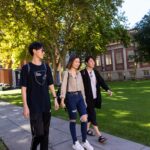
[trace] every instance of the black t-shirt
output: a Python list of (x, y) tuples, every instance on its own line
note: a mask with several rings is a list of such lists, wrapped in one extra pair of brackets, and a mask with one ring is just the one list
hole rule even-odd
[(51, 105), (50, 100), (49, 89), (49, 85), (53, 84), (53, 79), (50, 67), (46, 64), (43, 64), (43, 63), (39, 66), (32, 63), (30, 63), (23, 66), (21, 72), (21, 86), (26, 87), (27, 87), (27, 102), (30, 112), (35, 113), (47, 112), (50, 111)]

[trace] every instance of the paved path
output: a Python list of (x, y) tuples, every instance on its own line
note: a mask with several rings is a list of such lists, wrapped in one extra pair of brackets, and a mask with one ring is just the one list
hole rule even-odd
[[(22, 108), (17, 106), (11, 105), (9, 103), (3, 102), (0, 101), (0, 136), (4, 141), (7, 146), (8, 146), (9, 150), (29, 150), (30, 148), (31, 135), (30, 132), (29, 121), (25, 119), (22, 115)], [(68, 122), (58, 118), (52, 117), (50, 131), (50, 138), (49, 150), (69, 150), (73, 149), (71, 147), (72, 141), (70, 136)], [(88, 137), (88, 139), (91, 143), (94, 146), (95, 150), (150, 150), (150, 147), (147, 147), (141, 144), (140, 144), (120, 138), (104, 133), (102, 134), (108, 139), (107, 143), (103, 144), (99, 144), (96, 137)], [(78, 124), (77, 126), (77, 134), (79, 138), (80, 141), (81, 139), (80, 131), (80, 127)]]

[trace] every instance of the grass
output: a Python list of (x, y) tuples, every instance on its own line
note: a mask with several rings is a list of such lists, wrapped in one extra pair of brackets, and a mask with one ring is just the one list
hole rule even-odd
[(97, 112), (99, 119), (99, 126), (101, 122), (101, 125), (102, 129), (106, 132), (128, 139), (150, 146), (150, 108), (149, 110), (150, 102), (150, 80), (145, 80), (147, 81), (137, 81), (119, 82), (109, 83), (112, 88), (114, 93), (113, 97), (108, 97), (104, 94), (103, 106), (102, 110)]
[[(113, 91), (113, 96), (109, 97), (106, 92), (102, 92), (103, 102), (102, 109), (98, 110), (97, 111), (97, 121), (101, 131), (102, 131), (127, 139), (140, 143), (150, 146), (150, 108), (149, 110), (150, 102), (150, 80), (144, 80), (142, 81), (132, 81), (116, 82), (112, 82), (108, 83), (111, 88)], [(0, 100), (4, 100), (16, 105), (22, 106), (21, 95), (20, 90), (14, 90), (12, 91), (4, 91), (0, 93)], [(55, 116), (65, 119), (69, 118), (68, 117), (67, 113), (62, 109), (58, 110), (60, 111), (52, 111), (52, 115)]]
[(7, 149), (2, 140), (0, 138), (0, 150), (7, 150)]

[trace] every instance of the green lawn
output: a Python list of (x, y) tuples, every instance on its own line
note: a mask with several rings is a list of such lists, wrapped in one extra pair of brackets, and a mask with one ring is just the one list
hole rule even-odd
[[(113, 91), (113, 95), (114, 96), (110, 97), (104, 92), (102, 92), (103, 102), (102, 108), (101, 110), (97, 110), (97, 118), (101, 131), (124, 138), (144, 144), (150, 146), (150, 80), (145, 80), (143, 81), (132, 81), (116, 82), (112, 82), (108, 83)], [(13, 94), (12, 91), (5, 91), (0, 93), (0, 99), (5, 100), (14, 104), (22, 106), (20, 90), (13, 90)], [(62, 118), (66, 119), (67, 118), (67, 114), (64, 110), (60, 109), (58, 112), (52, 111), (53, 115)]]
[(2, 140), (0, 138), (0, 150), (7, 150), (7, 149), (4, 144)]

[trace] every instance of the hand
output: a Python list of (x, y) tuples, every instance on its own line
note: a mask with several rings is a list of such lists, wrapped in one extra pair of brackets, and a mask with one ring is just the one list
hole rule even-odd
[(64, 99), (62, 99), (60, 105), (62, 108), (65, 108), (66, 106), (64, 102)]
[(112, 96), (112, 92), (113, 91), (109, 90), (106, 92), (110, 95), (108, 96)]
[(56, 98), (55, 97), (54, 105), (54, 109), (57, 110), (59, 109), (59, 105)]
[(23, 113), (24, 117), (28, 119), (29, 117), (29, 109), (27, 105), (25, 106), (23, 106)]

